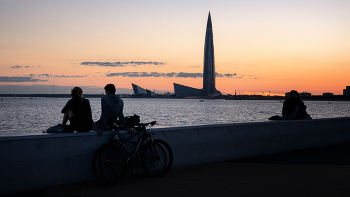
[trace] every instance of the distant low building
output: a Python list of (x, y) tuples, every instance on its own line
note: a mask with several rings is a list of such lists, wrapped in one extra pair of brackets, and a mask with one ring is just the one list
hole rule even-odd
[(323, 93), (324, 98), (325, 97), (329, 97), (335, 95), (332, 93), (326, 92), (328, 93)]
[[(303, 98), (307, 97), (311, 97), (311, 93), (305, 92), (305, 91), (301, 93), (299, 93), (300, 95), (300, 97), (305, 97)], [(285, 95), (286, 98), (289, 98), (290, 96), (290, 92), (286, 92)]]
[(130, 96), (130, 94), (119, 94), (117, 95), (121, 98), (129, 98)]
[(311, 93), (305, 92), (299, 93), (300, 95), (300, 96), (305, 98), (306, 97), (311, 97)]
[(350, 96), (350, 86), (346, 86), (346, 89), (343, 89), (343, 96)]

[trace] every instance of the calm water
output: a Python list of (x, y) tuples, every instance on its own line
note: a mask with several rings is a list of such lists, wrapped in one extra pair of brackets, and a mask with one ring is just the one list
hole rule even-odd
[[(258, 121), (267, 121), (268, 118), (274, 115), (281, 115), (283, 101), (273, 100), (221, 100), (179, 99), (141, 99), (123, 98), (124, 102), (124, 116), (136, 114), (140, 116), (142, 122), (157, 120), (159, 126), (176, 126), (223, 123)], [(64, 105), (70, 99), (66, 98), (35, 98), (31, 99), (27, 98), (1, 98), (0, 105), (0, 135), (8, 134), (27, 133), (39, 133), (44, 129), (61, 123), (63, 115), (60, 112)], [(350, 117), (350, 102), (344, 101), (305, 101), (308, 113), (314, 118), (339, 117)], [(94, 121), (98, 121), (101, 111), (99, 98), (91, 98), (90, 101)]]

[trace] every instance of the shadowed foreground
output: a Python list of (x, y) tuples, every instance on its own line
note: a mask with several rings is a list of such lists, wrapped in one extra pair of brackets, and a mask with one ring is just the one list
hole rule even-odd
[(43, 189), (43, 190), (9, 195), (7, 196), (141, 196), (168, 196), (192, 196), (292, 196), (350, 196), (350, 144), (341, 145), (307, 150), (255, 158), (236, 161), (224, 162), (173, 170), (163, 177), (157, 178), (153, 178), (146, 175), (139, 175), (123, 179), (117, 185), (109, 186), (105, 186), (97, 182)]

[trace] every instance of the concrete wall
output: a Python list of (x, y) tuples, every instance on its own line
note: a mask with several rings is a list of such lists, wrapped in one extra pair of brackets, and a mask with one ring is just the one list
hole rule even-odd
[[(154, 139), (163, 139), (169, 143), (172, 148), (174, 155), (173, 169), (187, 166), (259, 156), (338, 144), (350, 142), (350, 118), (331, 118), (327, 119), (288, 121), (272, 121), (194, 126), (159, 128), (154, 129)], [(86, 182), (95, 180), (91, 166), (93, 153), (99, 146), (108, 141), (109, 136), (107, 131), (102, 137), (96, 136), (96, 132), (92, 131), (88, 133), (46, 134), (40, 134), (17, 136), (0, 136), (0, 195), (5, 194), (40, 189), (55, 186)]]

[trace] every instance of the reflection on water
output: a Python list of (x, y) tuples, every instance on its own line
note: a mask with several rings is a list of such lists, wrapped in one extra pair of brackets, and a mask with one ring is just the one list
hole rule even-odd
[[(160, 126), (176, 126), (240, 122), (255, 121), (267, 121), (268, 118), (274, 115), (281, 115), (281, 111), (283, 102), (276, 100), (226, 100), (180, 99), (140, 99), (124, 98), (124, 116), (136, 114), (140, 116), (142, 122), (157, 120)], [(32, 99), (26, 98), (1, 98), (0, 105), (0, 134), (31, 133), (37, 133), (51, 126), (61, 123), (62, 119), (61, 110), (69, 98), (36, 98)], [(346, 117), (350, 116), (350, 103), (346, 101), (305, 101), (308, 113), (314, 118), (337, 117)], [(94, 121), (98, 120), (101, 112), (100, 105), (100, 99), (91, 97), (90, 102)]]

